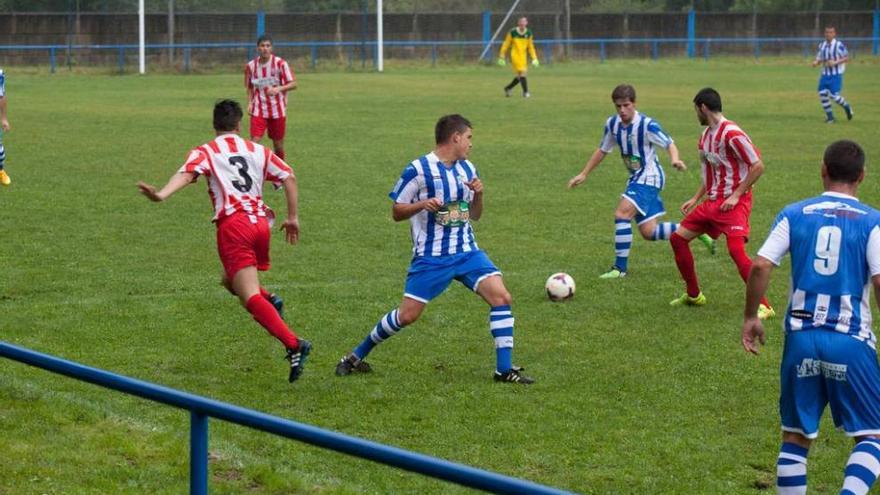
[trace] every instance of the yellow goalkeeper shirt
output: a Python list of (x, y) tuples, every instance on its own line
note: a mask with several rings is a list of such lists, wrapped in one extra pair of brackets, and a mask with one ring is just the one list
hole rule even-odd
[(510, 50), (510, 61), (512, 69), (516, 72), (523, 72), (526, 70), (528, 61), (527, 54), (527, 50), (533, 60), (537, 60), (537, 56), (533, 40), (534, 36), (530, 29), (526, 29), (524, 33), (520, 33), (517, 28), (513, 28), (506, 36), (500, 51), (500, 58), (504, 58), (508, 50)]

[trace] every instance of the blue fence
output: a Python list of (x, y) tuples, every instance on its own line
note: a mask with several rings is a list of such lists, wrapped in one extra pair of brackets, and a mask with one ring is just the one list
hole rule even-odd
[[(601, 63), (610, 57), (609, 50), (616, 47), (625, 47), (631, 50), (635, 47), (642, 46), (646, 55), (655, 60), (659, 59), (663, 51), (669, 52), (668, 48), (683, 48), (688, 57), (702, 57), (708, 59), (716, 49), (729, 49), (735, 46), (740, 54), (744, 46), (756, 58), (760, 58), (765, 47), (785, 47), (785, 53), (801, 53), (806, 57), (812, 56), (820, 39), (813, 38), (756, 37), (752, 38), (625, 38), (553, 40), (536, 40), (542, 62), (546, 64), (552, 64), (556, 55), (572, 48), (589, 48), (595, 53)], [(116, 55), (116, 64), (120, 73), (125, 73), (127, 57), (137, 55), (138, 47), (135, 43), (112, 45), (0, 45), (0, 54), (7, 52), (43, 52), (47, 54), (50, 72), (54, 73), (57, 69), (59, 54), (65, 54), (69, 66), (72, 54), (77, 52), (96, 51)], [(331, 48), (344, 52), (350, 69), (358, 61), (363, 66), (375, 63), (377, 47), (376, 41), (362, 42), (336, 42), (326, 41), (304, 42), (287, 42), (277, 41), (275, 45), (276, 49), (293, 48), (307, 53), (308, 63), (314, 70), (320, 59), (320, 50)], [(161, 44), (147, 44), (146, 49), (153, 52), (173, 50), (182, 52), (182, 70), (187, 73), (193, 68), (193, 50), (240, 50), (246, 60), (256, 55), (253, 42), (230, 42), (224, 43)], [(433, 67), (437, 64), (441, 51), (452, 48), (467, 49), (476, 52), (485, 45), (483, 41), (401, 41), (392, 40), (383, 42), (386, 49), (425, 49)], [(880, 54), (880, 43), (876, 36), (843, 38), (849, 49), (851, 58), (860, 53)], [(880, 31), (880, 16), (874, 20)]]
[(83, 381), (189, 411), (191, 416), (190, 491), (191, 495), (206, 495), (208, 491), (208, 418), (211, 417), (317, 446), (492, 493), (511, 494), (561, 495), (569, 492), (428, 456), (334, 432), (248, 409), (90, 367), (0, 341), (0, 356)]

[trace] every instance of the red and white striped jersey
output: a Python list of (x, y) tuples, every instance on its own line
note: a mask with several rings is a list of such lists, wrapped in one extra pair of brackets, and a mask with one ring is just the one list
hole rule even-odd
[(245, 71), (245, 87), (254, 93), (249, 103), (248, 113), (253, 116), (271, 119), (286, 117), (287, 96), (286, 92), (281, 92), (273, 96), (268, 95), (268, 89), (275, 86), (285, 85), (295, 80), (295, 76), (286, 61), (272, 54), (267, 64), (261, 64), (258, 57), (247, 63)]
[(746, 177), (752, 165), (756, 164), (761, 158), (759, 150), (737, 124), (724, 118), (714, 128), (710, 126), (702, 134), (698, 144), (702, 173), (702, 178), (709, 200), (728, 198)]
[(247, 213), (255, 224), (257, 216), (273, 218), (272, 211), (262, 202), (262, 189), (264, 181), (281, 182), (293, 173), (289, 166), (269, 149), (261, 145), (242, 138), (236, 134), (221, 134), (213, 140), (192, 150), (189, 154), (184, 165), (179, 169), (179, 173), (190, 172), (207, 178), (209, 195), (215, 210), (213, 222), (238, 212)]

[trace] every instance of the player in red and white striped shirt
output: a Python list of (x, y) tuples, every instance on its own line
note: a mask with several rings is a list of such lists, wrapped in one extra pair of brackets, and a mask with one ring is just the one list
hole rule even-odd
[(222, 284), (240, 299), (241, 303), (268, 332), (284, 344), (290, 364), (289, 382), (298, 379), (311, 348), (309, 341), (298, 339), (282, 319), (283, 302), (260, 285), (258, 271), (268, 270), (270, 266), (269, 254), (270, 234), (274, 214), (262, 201), (263, 181), (279, 182), (284, 189), (287, 202), (287, 217), (281, 228), (286, 231), (286, 240), (294, 245), (299, 239), (299, 222), (297, 212), (298, 195), (296, 179), (290, 167), (269, 149), (240, 137), (240, 124), (243, 113), (239, 103), (225, 99), (216, 104), (214, 110), (214, 128), (218, 137), (192, 150), (183, 165), (161, 190), (142, 182), (138, 184), (140, 191), (152, 201), (161, 202), (204, 175), (208, 185), (208, 192), (214, 208), (213, 221), (216, 225), (218, 250), (224, 269)]
[(248, 94), (248, 112), (251, 117), (250, 128), (251, 139), (258, 142), (268, 129), (268, 137), (272, 140), (275, 153), (284, 160), (285, 156), (283, 144), (286, 128), (287, 92), (297, 88), (296, 78), (288, 63), (273, 54), (273, 43), (271, 38), (264, 34), (257, 41), (259, 56), (247, 64), (245, 70), (245, 84)]
[[(682, 205), (681, 210), (686, 216), (670, 240), (678, 268), (687, 286), (687, 292), (670, 303), (674, 305), (706, 305), (706, 298), (701, 291), (696, 274), (693, 257), (688, 244), (692, 239), (704, 233), (716, 238), (723, 234), (727, 239), (728, 251), (744, 281), (748, 279), (752, 263), (744, 248), (749, 236), (749, 220), (752, 204), (752, 185), (763, 175), (764, 167), (759, 151), (738, 125), (722, 116), (721, 96), (713, 88), (703, 88), (693, 99), (699, 123), (706, 126), (698, 145), (702, 171), (702, 184), (693, 197)], [(759, 316), (764, 319), (774, 316), (774, 312), (765, 297), (761, 302)], [(705, 195), (707, 200), (700, 202)]]

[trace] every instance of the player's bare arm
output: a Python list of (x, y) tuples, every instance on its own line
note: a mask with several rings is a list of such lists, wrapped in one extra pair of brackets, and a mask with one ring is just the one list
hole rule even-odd
[(765, 168), (762, 161), (759, 160), (749, 168), (749, 171), (746, 177), (726, 200), (722, 204), (720, 208), (723, 211), (728, 211), (734, 208), (739, 201), (740, 197), (754, 185), (763, 173)]
[(685, 215), (698, 203), (702, 200), (706, 193), (706, 189), (705, 185), (701, 185), (694, 195), (687, 201), (681, 205), (680, 210)]
[(686, 164), (680, 159), (680, 155), (679, 151), (677, 147), (674, 143), (670, 143), (667, 149), (669, 154), (671, 163), (677, 170), (681, 171), (685, 171), (687, 168)]
[(153, 202), (161, 202), (167, 199), (181, 189), (194, 182), (196, 174), (189, 172), (182, 172), (176, 174), (170, 178), (168, 182), (162, 189), (157, 191), (156, 187), (139, 181), (137, 185), (141, 193)]
[(759, 354), (758, 344), (763, 345), (766, 339), (764, 328), (757, 314), (761, 298), (766, 292), (774, 265), (771, 261), (761, 256), (756, 256), (753, 261), (746, 289), (746, 295), (741, 342), (745, 350), (750, 353)]
[(298, 215), (298, 185), (295, 177), (292, 173), (282, 181), (287, 204), (287, 216), (280, 229), (285, 231), (286, 241), (290, 244), (295, 244), (299, 241), (300, 229)]
[(406, 204), (402, 203), (395, 203), (392, 208), (392, 218), (397, 222), (409, 219), (411, 217), (424, 210), (435, 213), (443, 206), (442, 200), (438, 198), (430, 198), (414, 203), (410, 203)]
[(7, 98), (4, 96), (0, 98), (0, 127), (4, 131), (9, 131), (11, 128), (7, 118)]
[(591, 172), (600, 164), (607, 154), (601, 148), (597, 148), (591, 156), (587, 163), (582, 171), (568, 182), (568, 188), (573, 188), (583, 183)]
[(469, 206), (469, 211), (470, 219), (475, 221), (479, 220), (482, 214), (483, 206), (483, 186), (481, 181), (477, 176), (470, 181), (463, 183), (475, 193), (472, 201)]
[(871, 280), (874, 291), (875, 300), (875, 304), (880, 308), (880, 275), (876, 275), (871, 278)]

